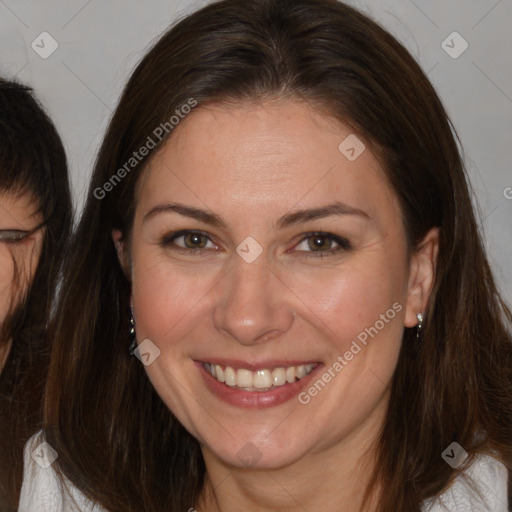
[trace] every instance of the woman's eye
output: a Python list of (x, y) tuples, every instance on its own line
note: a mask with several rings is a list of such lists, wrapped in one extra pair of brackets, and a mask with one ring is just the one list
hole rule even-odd
[(17, 230), (0, 230), (0, 242), (3, 242), (9, 244), (17, 243), (23, 241), (29, 233), (27, 231)]
[(346, 251), (351, 249), (351, 245), (349, 241), (345, 239), (328, 233), (318, 232), (307, 233), (300, 243), (295, 246), (295, 251), (313, 253), (313, 255), (323, 257), (323, 256), (337, 253), (341, 251)]
[[(305, 233), (300, 243), (296, 245), (293, 252), (306, 253), (312, 253), (312, 255), (321, 257), (331, 255), (343, 251), (347, 251), (352, 248), (350, 242), (343, 238), (327, 233), (319, 232)], [(201, 255), (209, 249), (218, 249), (218, 246), (213, 243), (208, 234), (200, 231), (182, 230), (171, 234), (163, 238), (160, 244), (162, 247), (169, 248), (176, 251), (191, 254), (196, 253)]]
[[(165, 247), (170, 247), (177, 250), (181, 249), (187, 252), (199, 252), (203, 249), (211, 249), (209, 248), (217, 249), (217, 246), (212, 242), (207, 234), (197, 231), (183, 230), (166, 236), (160, 244)], [(211, 246), (207, 247), (208, 242), (210, 242)]]

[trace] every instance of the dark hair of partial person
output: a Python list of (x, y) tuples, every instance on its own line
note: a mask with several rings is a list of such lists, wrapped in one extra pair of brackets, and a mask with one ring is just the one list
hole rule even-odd
[[(366, 495), (379, 488), (386, 490), (379, 498), (379, 512), (418, 511), (423, 500), (442, 492), (478, 453), (493, 453), (511, 470), (512, 448), (512, 372), (511, 312), (499, 294), (485, 254), (456, 133), (436, 93), (423, 71), (404, 47), (375, 22), (353, 8), (333, 0), (226, 0), (210, 4), (175, 24), (157, 42), (137, 66), (123, 92), (97, 156), (85, 209), (72, 243), (55, 330), (55, 341), (45, 404), (45, 435), (59, 455), (55, 467), (90, 498), (110, 511), (187, 511), (195, 502), (205, 483), (205, 466), (199, 443), (184, 429), (158, 396), (140, 363), (128, 355), (130, 283), (119, 263), (111, 235), (113, 229), (120, 229), (127, 240), (131, 233), (138, 179), (156, 149), (100, 200), (95, 194), (147, 140), (155, 129), (192, 98), (202, 105), (213, 103), (230, 105), (276, 98), (305, 101), (321, 112), (346, 124), (372, 146), (400, 203), (410, 256), (429, 230), (437, 225), (441, 230), (438, 262), (420, 343), (416, 339), (416, 329), (404, 328), (402, 348), (392, 381), (389, 408), (379, 440), (377, 464)], [(453, 470), (440, 455), (455, 440), (470, 454), (465, 464)]]
[(15, 294), (19, 301), (9, 312), (0, 331), (0, 346), (6, 346), (11, 340), (11, 347), (0, 376), (0, 511), (17, 510), (23, 470), (23, 448), (28, 438), (41, 428), (43, 391), (49, 363), (49, 351), (46, 333), (64, 249), (69, 238), (72, 219), (71, 199), (65, 151), (54, 125), (33, 95), (30, 88), (17, 82), (0, 79), (0, 193), (16, 196), (25, 195), (33, 201), (44, 222), (43, 242), (38, 266), (30, 283), (24, 283), (23, 270), (19, 268), (15, 252), (11, 253), (13, 258)]

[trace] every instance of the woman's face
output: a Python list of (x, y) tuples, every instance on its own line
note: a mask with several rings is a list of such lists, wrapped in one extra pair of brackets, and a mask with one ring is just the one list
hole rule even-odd
[[(43, 237), (43, 230), (39, 230), (23, 238), (18, 239), (23, 233), (31, 230), (42, 222), (42, 217), (37, 213), (37, 206), (27, 194), (18, 195), (0, 192), (0, 327), (5, 320), (9, 312), (17, 306), (34, 275), (40, 256)], [(3, 359), (0, 354), (0, 365)]]
[(417, 325), (416, 314), (422, 311), (432, 272), (432, 251), (425, 251), (408, 262), (405, 234), (397, 201), (367, 143), (355, 138), (348, 126), (339, 124), (304, 103), (284, 100), (255, 105), (199, 107), (185, 119), (139, 181), (129, 262), (137, 337), (146, 371), (158, 394), (192, 435), (200, 441), (207, 464), (213, 460), (229, 466), (281, 467), (331, 450), (364, 449), (382, 424), (388, 400), (388, 388), (398, 357), (403, 329)]

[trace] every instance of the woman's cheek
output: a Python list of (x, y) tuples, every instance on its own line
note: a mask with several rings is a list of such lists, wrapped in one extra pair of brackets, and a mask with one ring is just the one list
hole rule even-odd
[(180, 321), (186, 317), (198, 304), (209, 288), (206, 284), (205, 279), (201, 279), (181, 266), (172, 266), (168, 263), (145, 261), (141, 259), (132, 274), (133, 282), (132, 290), (134, 303), (134, 312), (137, 325), (137, 335), (145, 338), (154, 339), (158, 345), (158, 340), (164, 340)]
[(388, 277), (370, 272), (366, 269), (359, 269), (354, 266), (350, 268), (340, 268), (332, 271), (312, 272), (310, 276), (305, 275), (295, 275), (291, 281), (290, 287), (297, 296), (318, 319), (322, 321), (335, 333), (347, 335), (353, 335), (355, 330), (366, 327), (371, 321), (372, 325), (379, 317), (379, 315), (391, 307), (395, 299), (393, 289)]

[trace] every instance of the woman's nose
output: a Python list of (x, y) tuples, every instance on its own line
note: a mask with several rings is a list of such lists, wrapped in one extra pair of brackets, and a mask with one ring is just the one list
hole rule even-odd
[(290, 298), (293, 294), (268, 266), (268, 262), (264, 257), (260, 257), (250, 263), (238, 256), (233, 269), (216, 290), (216, 304), (214, 310), (214, 324), (217, 329), (230, 336), (243, 345), (253, 345), (269, 341), (287, 332), (293, 324), (294, 315)]

